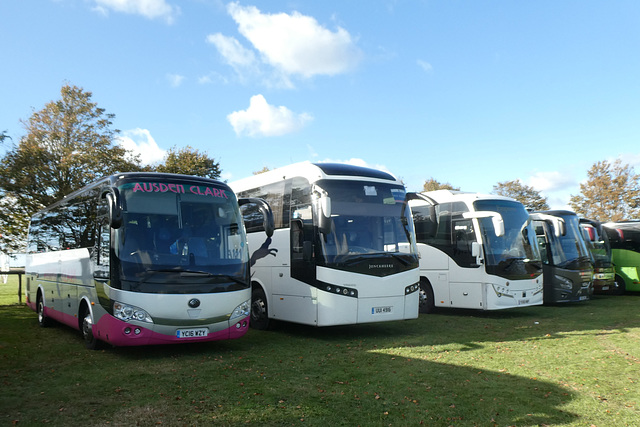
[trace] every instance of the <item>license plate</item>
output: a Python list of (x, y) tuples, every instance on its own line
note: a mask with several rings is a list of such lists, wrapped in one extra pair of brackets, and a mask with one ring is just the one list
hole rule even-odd
[(519, 300), (518, 301), (518, 305), (520, 305), (529, 304), (530, 300), (528, 299), (521, 299)]
[(206, 328), (199, 328), (195, 329), (181, 329), (177, 330), (176, 334), (177, 338), (185, 338), (206, 337), (208, 334), (208, 329)]
[(580, 296), (579, 299), (581, 301), (587, 300), (590, 298), (587, 296)]
[(603, 286), (602, 289), (604, 291), (609, 290), (609, 286)]
[(391, 313), (392, 311), (392, 307), (390, 306), (385, 306), (381, 307), (372, 307), (372, 314), (380, 314)]

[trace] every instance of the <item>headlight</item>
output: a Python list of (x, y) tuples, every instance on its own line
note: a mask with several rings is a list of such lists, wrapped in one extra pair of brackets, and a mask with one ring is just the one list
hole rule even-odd
[(125, 321), (135, 320), (143, 322), (153, 323), (151, 316), (144, 310), (140, 308), (135, 306), (122, 303), (116, 301), (113, 305), (113, 315), (118, 319)]
[(247, 300), (242, 303), (235, 308), (232, 313), (230, 317), (230, 320), (236, 319), (236, 318), (249, 316), (250, 312), (250, 300)]
[(555, 275), (555, 277), (558, 283), (560, 288), (566, 290), (572, 290), (573, 288), (573, 282), (565, 277), (557, 275)]

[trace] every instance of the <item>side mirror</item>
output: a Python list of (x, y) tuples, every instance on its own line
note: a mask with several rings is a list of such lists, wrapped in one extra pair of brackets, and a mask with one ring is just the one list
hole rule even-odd
[(497, 237), (504, 236), (505, 232), (505, 228), (503, 219), (500, 213), (496, 212), (488, 211), (478, 211), (474, 212), (466, 212), (462, 214), (463, 218), (467, 219), (476, 218), (491, 218), (495, 233)]
[(109, 223), (112, 228), (117, 229), (121, 227), (123, 222), (122, 209), (120, 202), (119, 190), (115, 187), (112, 187), (109, 191), (104, 193), (103, 196), (107, 201), (109, 212)]
[(566, 234), (566, 225), (564, 219), (560, 218), (558, 218), (556, 222), (555, 224), (554, 222), (554, 227), (557, 231), (556, 232), (558, 236), (558, 237), (567, 235)]
[(481, 252), (479, 243), (474, 241), (474, 242), (471, 243), (471, 252), (472, 256), (476, 258), (480, 257)]
[(273, 213), (269, 205), (265, 200), (258, 198), (240, 198), (237, 205), (242, 206), (246, 204), (256, 204), (260, 210), (263, 216), (263, 227), (268, 237), (271, 237), (273, 234), (275, 229)]
[(331, 228), (332, 224), (331, 219), (331, 201), (330, 196), (324, 195), (319, 198), (318, 203), (318, 227), (320, 232), (326, 235), (331, 232)]
[(564, 219), (556, 216), (540, 213), (532, 213), (530, 215), (532, 219), (542, 221), (548, 222), (552, 224), (554, 229), (554, 236), (559, 237), (566, 235), (566, 225)]

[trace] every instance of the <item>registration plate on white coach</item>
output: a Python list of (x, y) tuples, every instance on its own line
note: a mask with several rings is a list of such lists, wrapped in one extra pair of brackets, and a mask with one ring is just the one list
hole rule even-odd
[(208, 329), (206, 328), (198, 328), (194, 329), (181, 329), (177, 330), (176, 334), (177, 338), (185, 338), (206, 337), (208, 334)]
[(381, 307), (372, 307), (372, 314), (382, 314), (391, 313), (392, 311), (392, 306), (383, 306)]

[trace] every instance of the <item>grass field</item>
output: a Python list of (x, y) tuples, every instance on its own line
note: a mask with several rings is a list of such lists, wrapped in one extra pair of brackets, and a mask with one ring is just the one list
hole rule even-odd
[[(20, 300), (18, 292), (19, 286), (19, 277), (16, 275), (7, 275), (7, 281), (6, 285), (2, 279), (2, 275), (0, 275), (0, 305), (18, 304)], [(25, 279), (24, 274), (22, 277), (22, 284), (24, 287)]]
[(0, 425), (184, 425), (338, 425), (521, 426), (546, 425), (595, 426), (639, 425), (640, 417), (640, 296), (598, 297), (586, 303), (559, 307), (534, 307), (495, 312), (443, 310), (410, 321), (327, 328), (317, 328), (281, 323), (272, 331), (253, 331), (239, 340), (192, 345), (119, 348), (96, 351), (85, 350), (78, 332), (61, 325), (40, 329), (34, 312), (5, 296), (5, 285), (0, 284), (0, 411)]

